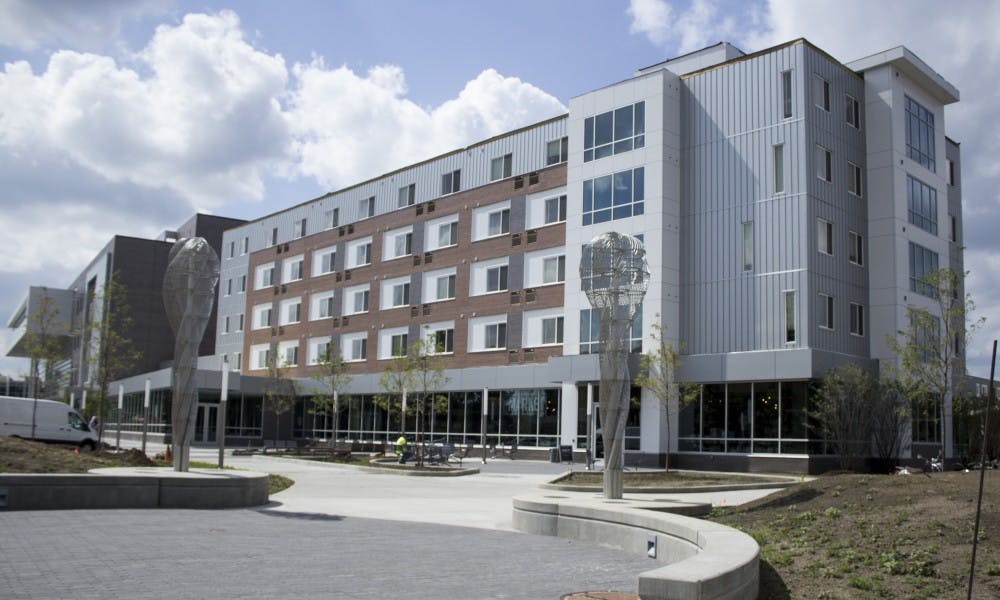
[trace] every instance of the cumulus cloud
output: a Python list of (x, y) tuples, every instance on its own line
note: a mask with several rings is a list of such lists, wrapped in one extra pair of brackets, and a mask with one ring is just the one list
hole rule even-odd
[[(692, 0), (683, 10), (677, 11), (664, 0), (631, 0), (626, 13), (631, 17), (630, 33), (644, 34), (654, 45), (666, 48), (681, 55), (723, 41), (729, 41), (739, 45), (745, 40), (745, 32), (750, 31), (747, 25), (756, 21), (755, 8), (751, 5), (737, 5), (721, 9), (717, 2), (710, 0)], [(737, 27), (737, 15), (741, 26)]]
[(0, 4), (0, 44), (30, 51), (50, 43), (63, 43), (75, 48), (94, 49), (104, 48), (116, 41), (123, 22), (147, 15), (163, 14), (173, 5), (173, 0), (90, 0), (83, 2), (76, 0), (3, 0)]

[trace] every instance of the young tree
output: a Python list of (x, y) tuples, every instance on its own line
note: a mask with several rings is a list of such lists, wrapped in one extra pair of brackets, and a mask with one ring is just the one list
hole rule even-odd
[(666, 455), (665, 469), (669, 472), (669, 445), (671, 433), (670, 426), (671, 414), (678, 414), (688, 404), (698, 400), (700, 387), (693, 384), (677, 382), (676, 373), (681, 364), (680, 355), (672, 345), (666, 341), (665, 331), (658, 313), (651, 336), (655, 347), (641, 356), (640, 363), (640, 373), (635, 379), (635, 384), (651, 393), (666, 410), (666, 437), (668, 448)]
[(57, 362), (65, 357), (65, 337), (68, 333), (65, 323), (59, 319), (59, 310), (50, 296), (43, 292), (35, 309), (29, 318), (25, 335), (25, 347), (30, 361), (32, 398), (47, 397), (55, 397), (58, 393), (59, 383), (56, 379), (55, 368)]
[(877, 385), (876, 393), (871, 396), (872, 404), (869, 410), (875, 454), (880, 463), (881, 470), (887, 472), (896, 464), (902, 449), (903, 432), (911, 417), (910, 405), (908, 399), (910, 395), (902, 381), (890, 375), (882, 378)]
[(100, 311), (100, 318), (92, 321), (89, 325), (91, 332), (91, 338), (97, 337), (96, 352), (90, 357), (90, 361), (96, 371), (95, 412), (99, 419), (98, 436), (102, 441), (106, 421), (110, 413), (110, 383), (126, 375), (141, 357), (141, 351), (134, 348), (131, 337), (132, 317), (126, 287), (119, 279), (119, 275), (116, 271), (103, 285), (98, 295), (91, 300)]
[(275, 352), (269, 350), (266, 361), (267, 373), (263, 388), (264, 404), (265, 410), (273, 414), (276, 420), (275, 439), (278, 440), (279, 432), (277, 422), (281, 416), (291, 410), (294, 406), (297, 395), (294, 381), (287, 376), (283, 364), (279, 363)]
[(873, 426), (870, 416), (871, 407), (878, 391), (875, 379), (869, 372), (851, 362), (829, 370), (824, 377), (813, 411), (819, 431), (834, 447), (839, 457), (841, 469), (852, 469), (864, 458), (870, 455)]
[(379, 381), (379, 387), (384, 391), (375, 398), (375, 403), (386, 412), (387, 423), (391, 423), (393, 415), (399, 415), (399, 434), (404, 436), (405, 432), (406, 409), (403, 405), (403, 399), (409, 390), (414, 389), (412, 365), (408, 356), (398, 356), (392, 358), (382, 371)]
[(320, 355), (315, 367), (315, 373), (312, 378), (316, 383), (319, 391), (313, 396), (313, 413), (322, 416), (332, 416), (334, 432), (331, 446), (336, 443), (339, 421), (339, 410), (342, 402), (348, 399), (347, 395), (342, 392), (352, 381), (352, 377), (349, 372), (349, 364), (344, 360), (339, 347), (331, 341)]
[(431, 338), (423, 337), (412, 344), (409, 349), (408, 356), (410, 367), (412, 388), (416, 401), (412, 404), (416, 413), (417, 429), (417, 465), (422, 466), (423, 457), (422, 448), (422, 436), (424, 428), (425, 417), (437, 411), (447, 410), (447, 396), (439, 393), (449, 380), (443, 373), (443, 361), (440, 354), (444, 349), (436, 346)]
[(970, 316), (975, 307), (970, 295), (960, 296), (964, 274), (951, 269), (940, 269), (923, 276), (921, 283), (933, 302), (931, 309), (912, 305), (908, 307), (909, 327), (888, 338), (886, 343), (899, 359), (899, 375), (906, 387), (914, 404), (931, 403), (940, 413), (941, 458), (945, 458), (946, 433), (950, 424), (945, 420), (955, 394), (962, 386), (965, 376), (965, 365), (961, 349), (986, 319), (980, 318), (970, 322)]

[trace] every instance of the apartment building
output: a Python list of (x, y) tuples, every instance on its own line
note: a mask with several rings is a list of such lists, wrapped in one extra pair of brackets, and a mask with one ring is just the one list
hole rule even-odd
[[(845, 65), (801, 38), (751, 55), (725, 43), (641, 69), (626, 80), (573, 98), (567, 114), (424, 161), (229, 229), (224, 233), (215, 351), (247, 380), (264, 377), (270, 356), (304, 382), (325, 350), (335, 347), (351, 366), (353, 381), (336, 420), (311, 413), (307, 399), (272, 428), (276, 436), (381, 439), (415, 427), (411, 416), (402, 424), (375, 403), (381, 370), (419, 337), (430, 337), (443, 355), (449, 409), (436, 411), (428, 425), (432, 439), (479, 444), (484, 429), (489, 443), (525, 447), (585, 446), (599, 379), (597, 326), (579, 269), (587, 242), (611, 229), (638, 237), (645, 245), (651, 281), (630, 340), (637, 357), (658, 321), (683, 356), (682, 379), (703, 384), (698, 402), (671, 412), (638, 388), (628, 421), (626, 447), (636, 461), (657, 465), (669, 451), (674, 465), (812, 470), (828, 449), (807, 424), (810, 384), (838, 363), (853, 362), (873, 367), (896, 360), (885, 344), (885, 336), (907, 326), (907, 306), (932, 304), (919, 278), (939, 266), (961, 267), (962, 226), (959, 145), (945, 137), (944, 107), (959, 100), (958, 90), (902, 46)], [(240, 421), (262, 413), (261, 398), (245, 396), (226, 422), (246, 435)], [(939, 441), (932, 425), (946, 415), (925, 415), (913, 429), (914, 448)]]

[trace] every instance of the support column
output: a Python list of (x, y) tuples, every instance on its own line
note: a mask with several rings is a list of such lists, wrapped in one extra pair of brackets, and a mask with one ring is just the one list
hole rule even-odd
[(575, 449), (577, 437), (578, 405), (578, 394), (575, 382), (562, 382), (561, 387), (560, 445), (572, 445)]

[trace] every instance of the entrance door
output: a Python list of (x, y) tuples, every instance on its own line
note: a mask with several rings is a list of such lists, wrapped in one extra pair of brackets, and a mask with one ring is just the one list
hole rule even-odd
[(210, 443), (217, 441), (217, 423), (218, 405), (199, 404), (198, 407), (194, 438), (194, 443)]

